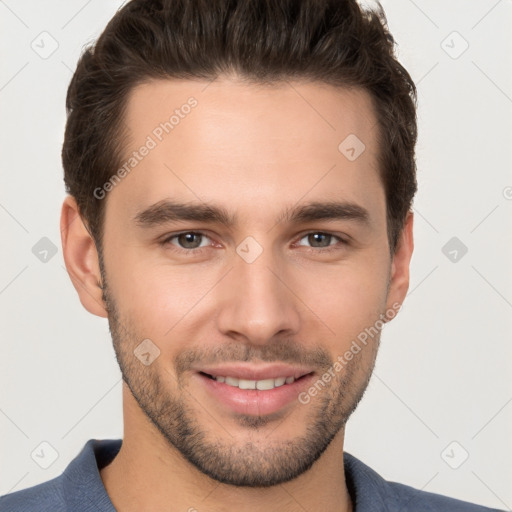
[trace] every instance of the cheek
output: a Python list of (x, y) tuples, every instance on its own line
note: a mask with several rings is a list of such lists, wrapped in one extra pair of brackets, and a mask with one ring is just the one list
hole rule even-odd
[[(128, 249), (123, 255), (118, 253), (116, 263), (108, 268), (109, 283), (121, 313), (135, 327), (139, 336), (161, 341), (173, 338), (179, 333), (179, 338), (187, 339), (186, 331), (196, 329), (199, 323), (204, 327), (215, 311), (215, 287), (227, 269), (211, 265), (184, 265), (162, 264), (161, 260), (154, 260), (135, 251), (130, 255)], [(287, 285), (293, 292), (289, 298), (302, 316), (304, 329), (318, 329), (318, 324), (323, 322), (336, 336), (345, 339), (355, 336), (366, 327), (373, 324), (385, 306), (388, 263), (382, 256), (383, 251), (366, 250), (338, 262), (304, 262), (298, 266), (290, 264), (282, 276)], [(229, 293), (233, 301), (243, 300), (239, 292), (233, 291)], [(208, 297), (210, 291), (214, 292)]]
[(300, 290), (298, 294), (311, 309), (336, 335), (344, 340), (354, 337), (367, 327), (373, 325), (385, 308), (386, 298), (388, 269), (385, 262), (374, 259), (368, 265), (364, 262), (342, 264), (324, 268), (320, 270), (302, 272), (300, 278)]
[(175, 267), (159, 264), (152, 264), (150, 259), (134, 258), (127, 258), (119, 261), (108, 275), (109, 283), (121, 314), (124, 318), (129, 319), (131, 325), (135, 326), (138, 335), (152, 339), (161, 340), (167, 335), (172, 336), (172, 330), (194, 308), (215, 282), (215, 276), (202, 272), (192, 272), (181, 267)]

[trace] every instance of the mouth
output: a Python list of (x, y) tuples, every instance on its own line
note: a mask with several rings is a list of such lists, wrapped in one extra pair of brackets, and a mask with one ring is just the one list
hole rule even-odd
[(286, 385), (290, 385), (312, 374), (313, 372), (306, 373), (296, 378), (292, 375), (288, 376), (280, 376), (276, 378), (269, 378), (256, 380), (239, 378), (231, 376), (215, 376), (201, 371), (200, 374), (212, 380), (234, 387), (244, 390), (255, 390), (266, 391)]
[(304, 373), (300, 375), (284, 375), (262, 379), (244, 379), (229, 375), (213, 375), (204, 371), (194, 372), (194, 378), (198, 381), (198, 385), (202, 387), (213, 402), (222, 408), (224, 412), (258, 416), (267, 415), (278, 412), (287, 408), (302, 405), (298, 398), (299, 394), (313, 384), (315, 376), (315, 372)]

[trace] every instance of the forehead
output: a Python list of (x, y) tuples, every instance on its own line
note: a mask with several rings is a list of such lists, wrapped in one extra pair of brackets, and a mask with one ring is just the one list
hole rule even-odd
[[(338, 138), (352, 133), (364, 138), (367, 145), (372, 145), (376, 122), (371, 97), (367, 92), (359, 88), (336, 87), (318, 82), (299, 82), (287, 81), (270, 84), (251, 84), (225, 77), (210, 82), (186, 80), (153, 80), (137, 86), (128, 95), (125, 121), (135, 139), (154, 132), (160, 124), (171, 121), (173, 138), (178, 139), (188, 128), (193, 129), (198, 139), (211, 141), (224, 142), (231, 137), (239, 140), (243, 136), (249, 143), (281, 139), (280, 142), (301, 142), (305, 150), (313, 146), (318, 150), (327, 145), (334, 145), (336, 150)], [(243, 133), (238, 132), (241, 125), (245, 127)], [(236, 147), (230, 146), (230, 152), (236, 151)], [(192, 102), (197, 104), (191, 108), (187, 105)], [(300, 153), (302, 148), (297, 147), (295, 152)], [(248, 149), (243, 145), (240, 150)]]
[[(284, 202), (288, 205), (304, 198), (309, 200), (342, 199), (353, 202), (370, 202), (372, 193), (380, 196), (376, 202), (382, 201), (383, 191), (377, 168), (377, 125), (371, 98), (367, 92), (357, 89), (341, 88), (315, 82), (285, 82), (269, 85), (246, 84), (234, 79), (220, 78), (212, 82), (185, 80), (156, 80), (137, 86), (129, 95), (124, 120), (130, 133), (123, 163), (133, 160), (120, 186), (116, 186), (109, 195), (131, 213), (168, 197), (231, 204), (234, 208), (247, 209), (249, 205), (266, 208)], [(149, 148), (141, 158), (141, 148)]]

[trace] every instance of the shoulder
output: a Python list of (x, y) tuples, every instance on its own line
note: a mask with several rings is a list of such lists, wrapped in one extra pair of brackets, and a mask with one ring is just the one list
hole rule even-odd
[(46, 482), (5, 495), (0, 497), (0, 512), (83, 512), (88, 511), (101, 512), (116, 512), (111, 502), (101, 479), (99, 469), (109, 463), (117, 454), (123, 440), (104, 440), (90, 439), (83, 447), (79, 454), (71, 461), (61, 475)]
[(62, 474), (60, 476), (46, 482), (21, 490), (0, 497), (0, 512), (65, 512), (66, 509), (63, 496), (62, 481)]
[(500, 512), (500, 510), (483, 506), (437, 494), (416, 489), (410, 486), (395, 482), (387, 481), (371, 468), (349, 453), (345, 452), (344, 457), (345, 476), (348, 488), (355, 506), (355, 511), (370, 512), (455, 512)]
[(443, 511), (458, 512), (498, 512), (498, 509), (490, 508), (465, 501), (429, 492), (419, 490), (406, 485), (394, 482), (388, 482), (391, 491), (395, 496), (396, 503), (400, 506), (400, 510), (404, 512), (408, 511), (423, 512), (439, 512)]

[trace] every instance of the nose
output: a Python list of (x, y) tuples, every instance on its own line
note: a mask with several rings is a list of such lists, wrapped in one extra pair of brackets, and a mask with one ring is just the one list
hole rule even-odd
[(300, 326), (300, 316), (299, 311), (300, 302), (291, 272), (287, 271), (283, 263), (269, 251), (264, 251), (256, 260), (249, 263), (235, 253), (234, 266), (220, 284), (218, 302), (217, 327), (224, 335), (241, 338), (247, 343), (258, 345), (266, 344), (277, 335), (284, 336), (290, 336), (298, 333)]

